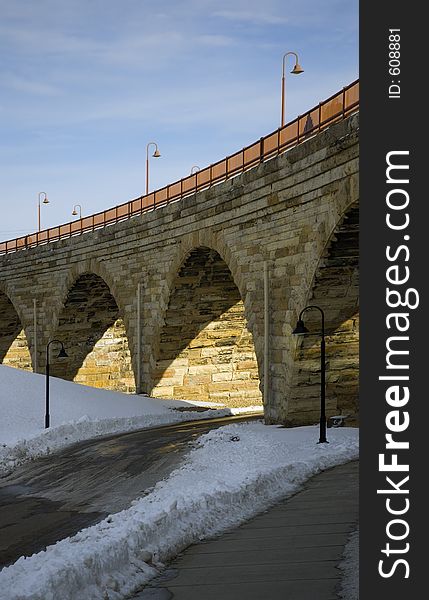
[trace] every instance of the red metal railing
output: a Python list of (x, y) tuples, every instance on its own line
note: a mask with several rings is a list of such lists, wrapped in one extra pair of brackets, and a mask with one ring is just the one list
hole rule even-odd
[(289, 123), (239, 151), (189, 176), (146, 195), (117, 206), (81, 219), (38, 232), (0, 243), (0, 254), (18, 251), (77, 235), (116, 223), (155, 209), (223, 181), (255, 166), (291, 148), (309, 137), (358, 110), (359, 104), (359, 81), (357, 80), (304, 114)]

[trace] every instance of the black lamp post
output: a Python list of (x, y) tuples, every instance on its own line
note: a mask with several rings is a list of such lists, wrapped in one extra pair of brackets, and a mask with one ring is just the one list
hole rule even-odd
[(318, 310), (321, 314), (321, 392), (320, 426), (320, 432), (319, 443), (328, 443), (326, 436), (326, 423), (325, 400), (325, 348), (324, 325), (324, 312), (319, 306), (311, 305), (304, 308), (300, 313), (296, 327), (292, 333), (295, 335), (303, 335), (310, 332), (305, 326), (302, 317), (305, 311), (312, 309)]
[(67, 358), (68, 356), (65, 350), (63, 342), (56, 340), (52, 340), (48, 342), (46, 349), (46, 398), (45, 421), (45, 428), (49, 428), (50, 424), (49, 403), (49, 372), (50, 368), (49, 361), (49, 348), (52, 343), (56, 343), (61, 344), (61, 348), (57, 357), (58, 358)]

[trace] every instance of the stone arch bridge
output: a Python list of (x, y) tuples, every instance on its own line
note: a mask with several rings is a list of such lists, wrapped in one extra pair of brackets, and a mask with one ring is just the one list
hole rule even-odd
[[(319, 421), (320, 375), (319, 335), (295, 338), (291, 334), (301, 308), (313, 302), (326, 311), (327, 347), (327, 415), (346, 413), (357, 419), (358, 319), (358, 113), (352, 114), (281, 154), (233, 178), (152, 211), (91, 232), (0, 256), (0, 363), (43, 372), (46, 343), (56, 337), (64, 342), (70, 359), (52, 362), (53, 375), (93, 386), (164, 397), (222, 402), (228, 406), (263, 404), (266, 422), (292, 425)], [(319, 331), (318, 314), (308, 314), (306, 326), (317, 335)], [(268, 304), (264, 305), (264, 267), (268, 278)], [(268, 329), (264, 335), (265, 314), (268, 318)]]

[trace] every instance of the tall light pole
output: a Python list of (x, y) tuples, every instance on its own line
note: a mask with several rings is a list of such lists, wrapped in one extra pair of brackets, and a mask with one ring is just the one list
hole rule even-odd
[(305, 326), (302, 317), (305, 311), (315, 309), (319, 311), (321, 315), (321, 395), (320, 418), (320, 430), (319, 443), (328, 443), (326, 436), (326, 421), (325, 398), (325, 336), (324, 325), (325, 323), (324, 312), (319, 306), (311, 305), (304, 308), (300, 313), (296, 327), (292, 333), (295, 335), (303, 335), (310, 332)]
[(67, 358), (68, 356), (65, 350), (63, 342), (54, 339), (48, 342), (46, 349), (46, 385), (45, 408), (45, 428), (49, 428), (50, 424), (49, 401), (49, 373), (50, 369), (49, 360), (49, 348), (52, 343), (57, 343), (61, 345), (61, 348), (57, 357), (58, 358)]
[(152, 156), (156, 158), (161, 156), (160, 152), (159, 152), (157, 144), (154, 142), (150, 142), (147, 144), (146, 153), (146, 195), (150, 194), (149, 193), (149, 148), (152, 144), (153, 145), (155, 146), (155, 150)]
[(75, 209), (79, 208), (79, 218), (82, 219), (82, 208), (80, 204), (76, 204), (75, 206), (74, 204), (73, 210), (71, 214), (74, 216), (77, 216), (78, 214), (77, 210)]
[(285, 123), (285, 65), (286, 59), (288, 55), (293, 55), (295, 58), (295, 64), (290, 74), (298, 75), (304, 72), (303, 68), (300, 65), (298, 61), (298, 57), (297, 53), (291, 51), (284, 54), (282, 64), (282, 75), (281, 98), (281, 126), (283, 127)]
[(41, 229), (41, 196), (44, 195), (43, 204), (48, 204), (49, 202), (46, 192), (39, 192), (38, 197), (38, 230), (40, 233)]

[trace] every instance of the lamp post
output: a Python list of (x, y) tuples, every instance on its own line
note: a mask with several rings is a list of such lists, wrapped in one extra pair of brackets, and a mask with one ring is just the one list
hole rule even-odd
[(298, 57), (297, 53), (293, 52), (288, 52), (284, 54), (282, 64), (282, 74), (281, 97), (281, 127), (283, 127), (285, 123), (285, 63), (287, 55), (291, 55), (295, 56), (295, 64), (290, 74), (298, 75), (304, 72), (303, 68), (300, 65), (298, 61)]
[(147, 144), (146, 153), (146, 195), (150, 194), (149, 193), (149, 148), (152, 144), (153, 145), (155, 146), (155, 150), (152, 156), (156, 158), (161, 156), (160, 152), (159, 152), (157, 144), (154, 142), (150, 142)]
[(55, 339), (48, 342), (46, 349), (46, 394), (45, 398), (46, 402), (45, 409), (45, 428), (49, 428), (50, 424), (49, 401), (49, 373), (50, 369), (49, 360), (49, 348), (52, 343), (56, 343), (61, 344), (61, 348), (57, 357), (58, 358), (67, 358), (68, 356), (65, 350), (63, 342)]
[[(191, 168), (190, 175), (192, 175), (196, 173), (196, 172), (200, 171), (200, 167), (196, 165), (195, 165)], [(194, 170), (195, 168), (195, 172)]]
[(43, 204), (48, 204), (49, 202), (46, 192), (39, 192), (38, 197), (38, 230), (40, 233), (41, 229), (41, 196), (44, 195)]
[(79, 208), (79, 218), (82, 219), (82, 208), (80, 204), (76, 204), (75, 206), (74, 204), (73, 210), (71, 214), (74, 216), (77, 216), (78, 214), (77, 210), (75, 209)]
[(326, 436), (326, 422), (325, 399), (325, 339), (324, 322), (325, 324), (324, 311), (319, 306), (311, 305), (306, 307), (301, 311), (295, 328), (292, 333), (295, 335), (303, 335), (310, 332), (305, 326), (302, 317), (305, 311), (315, 309), (319, 311), (321, 315), (321, 396), (320, 419), (320, 430), (319, 443), (328, 443)]

